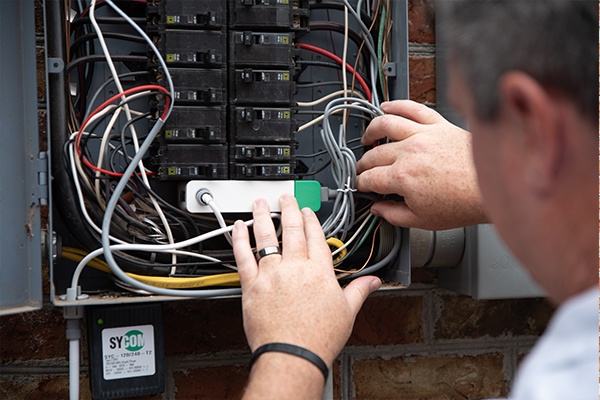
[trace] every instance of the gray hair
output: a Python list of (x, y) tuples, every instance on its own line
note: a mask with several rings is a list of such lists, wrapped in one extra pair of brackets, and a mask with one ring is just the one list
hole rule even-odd
[(507, 71), (519, 70), (528, 74), (545, 87), (558, 92), (570, 99), (578, 106), (583, 116), (597, 124), (597, 84), (598, 34), (598, 2), (594, 0), (531, 0), (527, 1), (509, 0), (448, 0), (437, 2), (440, 7), (449, 7), (447, 21), (442, 21), (443, 33), (449, 35), (450, 58), (465, 79), (473, 94), (478, 108), (476, 112), (478, 117), (488, 121), (496, 118), (499, 107), (497, 84), (500, 77)]

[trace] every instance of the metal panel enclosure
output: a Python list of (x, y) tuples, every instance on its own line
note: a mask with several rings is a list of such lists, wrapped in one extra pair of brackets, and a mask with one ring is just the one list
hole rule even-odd
[(38, 175), (43, 181), (44, 175), (38, 173), (47, 169), (47, 159), (39, 154), (38, 134), (34, 10), (34, 1), (1, 1), (0, 6), (0, 91), (2, 97), (0, 104), (0, 202), (0, 315), (38, 309), (42, 304), (41, 269), (41, 255), (40, 198), (45, 198), (44, 187), (38, 184)]

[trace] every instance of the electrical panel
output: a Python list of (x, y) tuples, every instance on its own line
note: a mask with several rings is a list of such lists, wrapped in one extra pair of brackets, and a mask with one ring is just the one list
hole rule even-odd
[[(67, 25), (59, 1), (46, 3), (47, 58), (64, 66), (49, 72), (49, 118), (56, 196), (52, 215), (58, 240), (55, 250), (57, 262), (51, 267), (52, 301), (59, 306), (80, 306), (164, 300), (190, 295), (203, 297), (239, 293), (232, 250), (225, 235), (215, 234), (237, 219), (248, 219), (253, 198), (266, 197), (277, 211), (277, 198), (284, 192), (293, 192), (300, 204), (316, 210), (333, 251), (345, 255), (335, 259), (340, 281), (375, 272), (398, 286), (410, 285), (409, 231), (393, 227), (368, 213), (371, 198), (355, 193), (353, 166), (365, 150), (359, 138), (383, 99), (408, 98), (407, 1), (362, 4), (356, 11), (357, 2), (298, 0), (165, 0), (148, 2), (125, 1), (72, 3)], [(99, 254), (103, 235), (107, 236), (122, 277), (117, 274), (108, 260), (87, 256)], [(199, 192), (208, 190), (214, 198), (214, 209), (201, 202)], [(126, 182), (123, 174), (130, 165), (138, 166)], [(344, 28), (344, 11), (348, 4), (348, 26)], [(110, 198), (118, 199), (111, 210)]]

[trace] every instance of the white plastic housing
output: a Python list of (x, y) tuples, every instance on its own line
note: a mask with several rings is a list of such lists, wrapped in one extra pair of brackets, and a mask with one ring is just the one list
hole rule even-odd
[(180, 207), (181, 207), (192, 213), (212, 213), (211, 207), (203, 205), (197, 200), (196, 195), (201, 189), (208, 189), (211, 193), (215, 203), (221, 212), (225, 213), (232, 212), (236, 213), (243, 212), (251, 212), (253, 202), (258, 198), (265, 198), (269, 205), (271, 211), (276, 212), (281, 211), (279, 203), (279, 199), (282, 194), (287, 193), (294, 195), (294, 181), (249, 181), (235, 180), (225, 181), (203, 180), (194, 180), (182, 185), (182, 189), (183, 193), (180, 192)]

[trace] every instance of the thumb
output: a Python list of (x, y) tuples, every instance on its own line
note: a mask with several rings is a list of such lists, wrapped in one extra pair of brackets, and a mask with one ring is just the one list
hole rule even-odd
[(353, 280), (344, 290), (344, 294), (353, 315), (356, 315), (369, 295), (381, 287), (381, 281), (379, 278), (372, 276), (365, 276)]

